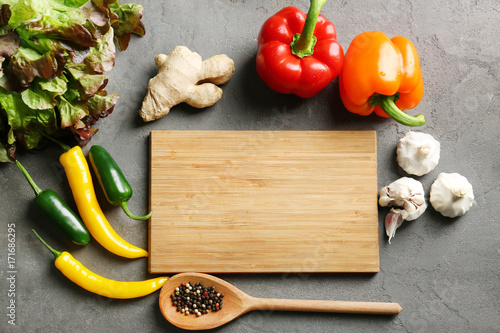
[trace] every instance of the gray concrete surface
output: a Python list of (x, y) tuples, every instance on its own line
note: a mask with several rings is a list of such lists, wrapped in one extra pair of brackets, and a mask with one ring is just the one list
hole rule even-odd
[[(496, 0), (470, 1), (463, 0), (385, 1), (378, 0), (348, 1), (327, 1), (322, 13), (336, 25), (340, 42), (345, 50), (356, 35), (364, 31), (381, 30), (390, 36), (403, 35), (412, 40), (420, 54), (425, 84), (424, 97), (417, 110), (427, 116), (427, 124), (418, 129), (433, 135), (442, 144), (441, 161), (435, 170), (419, 178), (427, 192), (439, 172), (457, 172), (467, 177), (474, 187), (476, 203), (469, 213), (458, 219), (444, 218), (431, 208), (417, 220), (403, 224), (390, 246), (384, 233), (383, 220), (387, 210), (380, 208), (380, 272), (376, 274), (239, 274), (221, 276), (250, 294), (263, 297), (399, 302), (405, 309), (397, 316), (253, 312), (215, 331), (244, 333), (254, 332), (500, 332), (500, 224), (498, 220), (500, 196), (499, 142), (500, 136), (498, 104), (500, 87), (500, 3)], [(375, 116), (362, 117), (348, 113), (340, 102), (337, 79), (314, 98), (306, 99), (273, 93), (258, 77), (255, 69), (256, 41), (260, 26), (268, 17), (287, 5), (294, 5), (306, 11), (308, 1), (221, 0), (215, 1), (138, 1), (145, 5), (144, 22), (148, 33), (142, 38), (133, 38), (128, 51), (119, 54), (107, 88), (108, 92), (122, 95), (112, 115), (97, 124), (99, 131), (90, 143), (104, 145), (121, 165), (135, 191), (129, 207), (135, 212), (146, 211), (148, 204), (148, 135), (151, 130), (376, 130), (378, 137), (378, 184), (382, 187), (404, 175), (395, 162), (396, 142), (409, 128)], [(111, 300), (89, 293), (70, 282), (54, 267), (52, 257), (30, 232), (35, 227), (55, 248), (70, 251), (91, 270), (117, 280), (136, 280), (148, 278), (147, 259), (133, 260), (121, 259), (111, 254), (94, 242), (83, 248), (70, 244), (57, 235), (53, 228), (39, 220), (31, 204), (32, 192), (14, 164), (0, 165), (0, 332), (180, 332), (162, 317), (158, 307), (158, 293), (136, 300)], [(223, 98), (212, 108), (197, 110), (185, 105), (176, 106), (167, 117), (152, 123), (143, 123), (138, 113), (149, 79), (156, 74), (154, 55), (168, 53), (177, 45), (184, 45), (206, 57), (225, 52), (235, 61), (236, 73), (225, 86)], [(41, 187), (54, 189), (72, 203), (71, 193), (58, 161), (60, 149), (49, 147), (36, 154), (19, 154), (20, 158)], [(147, 248), (147, 223), (130, 220), (117, 208), (103, 204), (104, 211), (120, 235), (132, 243)], [(8, 224), (15, 224), (15, 273), (10, 273), (8, 258)], [(8, 323), (10, 299), (15, 299), (15, 326)]]

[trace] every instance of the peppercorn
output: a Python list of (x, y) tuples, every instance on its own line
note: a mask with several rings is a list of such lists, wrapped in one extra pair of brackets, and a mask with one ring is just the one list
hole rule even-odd
[(193, 284), (191, 281), (187, 283), (183, 283), (175, 289), (174, 293), (170, 296), (173, 304), (177, 309), (177, 311), (186, 315), (193, 314), (198, 317), (211, 311), (215, 312), (222, 309), (222, 300), (224, 297), (224, 293), (219, 293), (213, 286), (209, 287), (205, 287), (202, 283)]

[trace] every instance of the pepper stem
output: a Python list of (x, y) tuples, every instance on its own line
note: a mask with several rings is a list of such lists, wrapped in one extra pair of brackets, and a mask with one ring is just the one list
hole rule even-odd
[(53, 142), (57, 144), (66, 152), (70, 150), (72, 148), (67, 145), (63, 143), (58, 140), (55, 139), (43, 132), (41, 133), (47, 138)]
[(121, 202), (121, 206), (124, 211), (130, 218), (138, 220), (145, 220), (149, 219), (152, 215), (153, 212), (151, 210), (147, 215), (143, 216), (138, 216), (131, 213), (129, 209), (126, 201), (122, 201), (124, 202)]
[(326, 0), (311, 0), (311, 4), (309, 8), (302, 32), (301, 34), (296, 34), (293, 38), (291, 45), (291, 49), (292, 53), (301, 58), (312, 55), (317, 39), (314, 35), (314, 32), (319, 15), (322, 7), (326, 2)]
[(43, 240), (37, 233), (33, 228), (32, 230), (33, 232), (42, 243), (51, 251), (55, 258), (56, 260), (61, 254), (62, 253), (54, 249)]
[(27, 171), (23, 166), (18, 160), (16, 160), (16, 164), (20, 170), (23, 174), (30, 184), (36, 195), (37, 196), (41, 194), (43, 192), (41, 188), (37, 186)]
[(426, 120), (423, 114), (419, 114), (414, 117), (407, 114), (398, 108), (395, 103), (395, 98), (398, 96), (392, 95), (390, 96), (386, 95), (376, 94), (372, 96), (369, 102), (372, 107), (377, 105), (381, 107), (384, 112), (390, 117), (400, 123), (404, 125), (411, 126), (421, 126), (425, 124)]

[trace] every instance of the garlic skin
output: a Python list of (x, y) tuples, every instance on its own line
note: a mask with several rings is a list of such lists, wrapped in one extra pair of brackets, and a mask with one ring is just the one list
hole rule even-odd
[(385, 225), (386, 233), (389, 238), (389, 244), (394, 236), (397, 228), (406, 220), (411, 221), (416, 219), (426, 211), (427, 207), (424, 196), (425, 194), (422, 184), (418, 181), (412, 178), (406, 177), (402, 177), (389, 185), (381, 189), (379, 195), (379, 205), (383, 207), (390, 206), (395, 206), (401, 208), (392, 208), (385, 218)]
[(443, 216), (452, 218), (463, 215), (470, 210), (474, 202), (474, 197), (472, 185), (468, 182), (467, 178), (457, 173), (440, 173), (432, 185), (430, 191), (430, 202), (434, 209), (442, 214)]
[(416, 132), (410, 131), (405, 134), (405, 136), (398, 141), (396, 153), (397, 153), (397, 162), (402, 169), (409, 174), (420, 176), (427, 174), (435, 168), (439, 162), (440, 156), (440, 143), (434, 139), (432, 135), (420, 132)]

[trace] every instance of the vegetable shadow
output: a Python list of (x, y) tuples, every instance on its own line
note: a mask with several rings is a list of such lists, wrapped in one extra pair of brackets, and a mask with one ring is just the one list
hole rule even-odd
[(291, 112), (306, 105), (310, 108), (325, 108), (325, 103), (327, 114), (323, 121), (327, 123), (321, 127), (331, 130), (372, 130), (380, 124), (382, 125), (388, 120), (373, 114), (366, 116), (362, 116), (349, 112), (344, 106), (340, 97), (338, 76), (331, 82), (320, 92), (316, 95), (310, 98), (302, 98), (293, 94), (281, 94), (274, 91), (261, 79), (257, 72), (256, 65), (256, 54), (247, 59), (238, 70), (239, 73), (237, 83), (242, 94), (243, 103), (250, 106), (249, 111), (250, 109), (256, 118), (273, 117), (276, 109)]
[[(428, 201), (428, 207), (425, 213), (429, 215), (429, 219), (432, 223), (429, 224), (429, 228), (434, 231), (441, 231), (446, 228), (456, 227), (456, 224), (460, 223), (460, 220), (464, 218), (464, 216), (459, 216), (452, 218), (446, 217), (434, 209)], [(471, 209), (475, 208), (473, 206)]]
[(133, 126), (136, 128), (140, 128), (148, 126), (152, 124), (149, 122), (145, 122), (140, 115), (139, 111), (141, 110), (142, 105), (143, 101), (147, 94), (148, 90), (148, 84), (150, 80), (158, 74), (158, 68), (155, 63), (153, 58), (153, 61), (150, 61), (147, 70), (147, 74), (139, 76), (142, 80), (136, 84), (137, 90), (137, 96), (141, 96), (136, 99), (134, 106), (129, 108), (135, 110)]
[(263, 117), (267, 115), (272, 116), (273, 114), (272, 110), (273, 108), (293, 110), (299, 107), (304, 103), (304, 99), (292, 94), (281, 94), (276, 92), (269, 88), (266, 84), (260, 77), (257, 72), (256, 65), (256, 54), (248, 59), (243, 64), (239, 70), (240, 74), (238, 76), (237, 85), (242, 86), (239, 90), (243, 92), (242, 97), (245, 105), (251, 106), (250, 110), (253, 112), (258, 112), (258, 115)]

